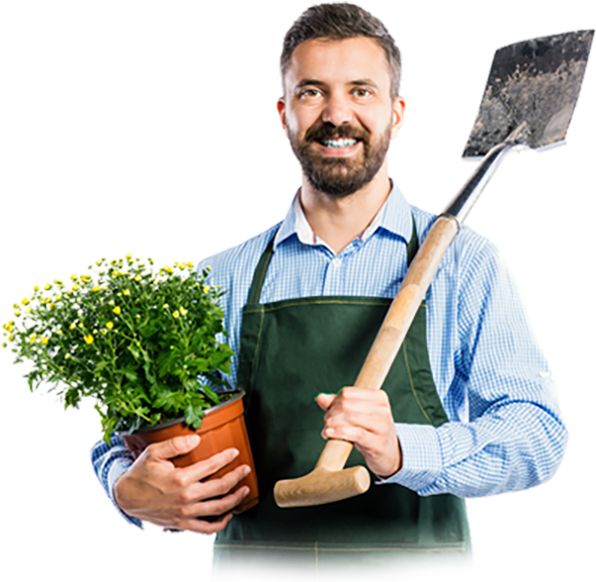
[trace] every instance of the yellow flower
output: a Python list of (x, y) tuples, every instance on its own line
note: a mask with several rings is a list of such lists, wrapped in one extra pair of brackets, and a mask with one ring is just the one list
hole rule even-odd
[(26, 309), (26, 313), (32, 313), (33, 309), (30, 307), (29, 307)]
[(29, 341), (32, 343), (34, 343), (35, 342), (37, 337), (35, 333), (34, 333), (29, 337)]
[(172, 314), (174, 318), (178, 318), (179, 317), (179, 313), (178, 311), (174, 311)]
[(78, 325), (78, 327), (82, 329), (83, 328), (83, 324), (81, 321)]
[(89, 344), (93, 343), (94, 339), (92, 335), (90, 334), (89, 334), (85, 336), (84, 339), (87, 344)]
[(123, 294), (123, 295), (128, 296), (130, 296), (130, 291), (128, 288), (124, 289)]
[(128, 254), (124, 257), (128, 260), (130, 260), (132, 258), (132, 254), (128, 253), (130, 254)]
[(115, 306), (112, 311), (117, 315), (119, 315), (121, 313), (121, 309), (119, 306)]
[(164, 268), (167, 273), (171, 274), (173, 273), (173, 269), (171, 267), (167, 266)]
[(78, 283), (75, 283), (72, 288), (73, 291), (77, 291), (79, 288), (79, 287)]
[(35, 285), (34, 287), (34, 291), (39, 291), (39, 286)]
[(95, 292), (99, 292), (100, 290), (100, 286), (96, 286), (92, 288), (92, 291)]
[(19, 306), (16, 302), (14, 305), (13, 303), (13, 308), (16, 309), (18, 309)]
[(13, 334), (10, 334), (8, 338), (8, 341), (13, 341), (14, 339), (14, 338)]
[(44, 288), (45, 291), (46, 289), (46, 291), (51, 289), (51, 287), (52, 287), (50, 283), (47, 283)]
[(184, 270), (186, 267), (186, 263), (182, 263), (179, 265), (179, 269), (181, 270)]
[(189, 312), (187, 310), (182, 307), (180, 307), (180, 313), (183, 317), (184, 316)]
[(96, 261), (96, 265), (100, 266), (102, 263), (102, 259), (100, 259)]
[(17, 318), (18, 317), (21, 315), (21, 311), (19, 310), (18, 310), (14, 312), (14, 314)]
[(107, 328), (111, 330), (114, 326), (113, 322), (110, 321), (105, 324)]
[(54, 297), (55, 302), (56, 301), (59, 301), (61, 299), (61, 295), (60, 294), (56, 294)]
[(204, 285), (203, 287), (203, 291), (204, 293), (208, 293), (210, 288), (209, 285)]
[(107, 331), (104, 327), (101, 331), (101, 332), (104, 336), (107, 332)]
[(62, 333), (63, 333), (61, 329), (57, 329), (59, 330), (56, 330), (56, 334), (58, 335), (62, 335)]
[(50, 303), (49, 308), (51, 310), (55, 309), (55, 305), (54, 303)]
[(49, 338), (46, 337), (42, 337), (41, 339), (41, 343), (44, 345), (48, 343), (49, 339)]
[(138, 273), (134, 278), (135, 281), (139, 282), (143, 279), (142, 278)]
[(22, 300), (21, 304), (24, 306), (28, 304), (29, 303), (29, 299), (26, 297)]
[(70, 331), (71, 330), (75, 329), (76, 325), (76, 323), (74, 322), (72, 322), (69, 327)]
[(73, 282), (77, 281), (78, 277), (76, 274), (73, 274), (70, 278)]

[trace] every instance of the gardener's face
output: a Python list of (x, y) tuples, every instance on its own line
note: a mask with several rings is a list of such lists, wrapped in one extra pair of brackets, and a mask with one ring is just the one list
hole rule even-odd
[(396, 135), (403, 119), (404, 101), (400, 96), (393, 100), (390, 94), (391, 82), (387, 60), (383, 48), (374, 40), (363, 36), (338, 41), (323, 39), (305, 41), (296, 47), (284, 78), (284, 97), (278, 101), (278, 111), (294, 152), (301, 164), (305, 177), (316, 190), (331, 196), (339, 197), (351, 194), (370, 182), (385, 162), (390, 140)]

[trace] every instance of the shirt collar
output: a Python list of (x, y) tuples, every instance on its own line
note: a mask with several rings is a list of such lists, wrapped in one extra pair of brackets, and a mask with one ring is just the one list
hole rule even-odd
[[(411, 208), (397, 187), (392, 183), (392, 189), (387, 199), (371, 223), (361, 235), (361, 240), (365, 240), (381, 228), (403, 238), (407, 243), (410, 239), (412, 234), (412, 227)], [(302, 244), (310, 245), (323, 244), (325, 243), (316, 237), (306, 219), (299, 200), (299, 191), (298, 191), (289, 210), (276, 235), (274, 242), (274, 250), (285, 240), (295, 234)]]

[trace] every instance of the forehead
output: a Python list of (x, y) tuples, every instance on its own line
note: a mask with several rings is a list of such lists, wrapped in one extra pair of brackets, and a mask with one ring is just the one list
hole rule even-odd
[(380, 88), (389, 91), (391, 82), (388, 61), (384, 50), (375, 39), (365, 37), (357, 37), (341, 40), (319, 39), (312, 39), (299, 44), (294, 50), (284, 77), (284, 87), (287, 91), (291, 91), (306, 80), (311, 80), (326, 84), (346, 84), (367, 79), (371, 80)]

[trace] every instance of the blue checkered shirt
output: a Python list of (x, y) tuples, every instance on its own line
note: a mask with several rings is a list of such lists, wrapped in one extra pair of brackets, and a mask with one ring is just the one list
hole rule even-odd
[[(450, 422), (438, 427), (396, 423), (396, 429), (403, 453), (403, 468), (394, 476), (380, 483), (398, 483), (424, 496), (449, 492), (461, 497), (482, 496), (532, 487), (551, 477), (561, 461), (568, 435), (560, 417), (548, 364), (533, 337), (517, 291), (494, 246), (465, 226), (448, 250), (427, 294), (427, 334), (430, 362), (437, 390)], [(228, 340), (237, 355), (240, 349), (241, 314), (258, 260), (275, 231), (274, 252), (262, 289), (261, 302), (266, 303), (297, 297), (342, 295), (394, 297), (407, 270), (407, 245), (412, 233), (412, 215), (421, 241), (435, 217), (408, 204), (395, 186), (386, 202), (368, 229), (336, 255), (309, 227), (296, 197), (284, 221), (245, 243), (203, 261), (197, 268), (211, 267), (210, 283), (228, 290), (223, 299)], [(110, 447), (103, 441), (96, 444), (92, 453), (94, 469), (111, 498), (114, 481), (131, 464), (131, 456), (117, 436)], [(228, 381), (235, 386), (238, 363), (236, 355)]]

